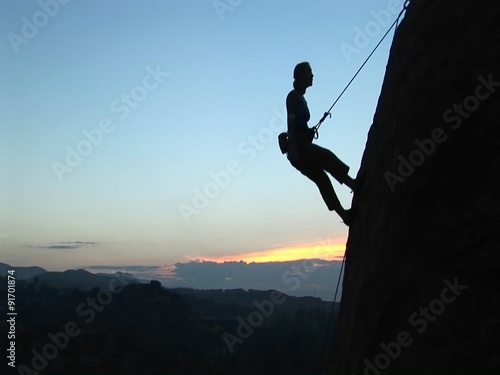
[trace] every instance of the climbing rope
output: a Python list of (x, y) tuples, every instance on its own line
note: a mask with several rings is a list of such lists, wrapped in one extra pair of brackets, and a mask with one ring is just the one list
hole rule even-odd
[(323, 369), (324, 363), (324, 359), (326, 355), (326, 350), (328, 346), (328, 340), (330, 332), (332, 328), (333, 319), (335, 310), (335, 305), (338, 292), (343, 271), (346, 257), (346, 252), (345, 250), (343, 257), (339, 274), (336, 287), (331, 309), (329, 319), (325, 336), (323, 346), (320, 362), (320, 365), (318, 373), (321, 374), (321, 370)]
[[(329, 109), (323, 116), (317, 124), (313, 127), (316, 140), (318, 137), (318, 129), (327, 117), (331, 117), (331, 111), (351, 84), (386, 37), (394, 26), (396, 26), (395, 33), (399, 23), (400, 19), (410, 3), (410, 0), (406, 0), (401, 11), (396, 19), (371, 52), (340, 94)], [(329, 319), (324, 341), (321, 355), (318, 374), (321, 374), (324, 366), (324, 362), (330, 334), (332, 327), (335, 309), (335, 305), (344, 268), (347, 252), (347, 248), (345, 249), (343, 257), (333, 300)], [(332, 340), (333, 342), (334, 335), (332, 335)]]
[(383, 36), (365, 60), (351, 79), (336, 99), (328, 110), (328, 111), (323, 114), (323, 116), (317, 124), (312, 128), (314, 131), (314, 137), (316, 140), (319, 136), (318, 130), (321, 125), (327, 117), (331, 117), (331, 111), (346, 91), (357, 76), (361, 71), (372, 56), (386, 37), (394, 26), (397, 26), (401, 17), (407, 8), (411, 0), (406, 0), (401, 11), (396, 19)]

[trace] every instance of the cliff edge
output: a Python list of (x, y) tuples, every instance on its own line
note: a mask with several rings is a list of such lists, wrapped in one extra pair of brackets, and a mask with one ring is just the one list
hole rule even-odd
[(412, 0), (394, 38), (382, 90), (357, 178), (362, 185), (353, 198), (354, 220), (349, 233), (342, 300), (327, 372), (340, 375), (361, 374), (500, 374), (500, 1), (450, 1)]

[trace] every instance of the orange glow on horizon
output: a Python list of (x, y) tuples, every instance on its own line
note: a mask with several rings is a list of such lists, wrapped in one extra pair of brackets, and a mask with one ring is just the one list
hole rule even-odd
[(281, 262), (286, 261), (293, 261), (305, 259), (341, 260), (345, 251), (345, 239), (338, 239), (337, 241), (326, 244), (320, 243), (316, 243), (305, 245), (286, 247), (246, 253), (234, 255), (227, 255), (215, 257), (202, 257), (201, 260), (212, 261), (219, 263), (233, 261), (243, 261), (247, 263)]

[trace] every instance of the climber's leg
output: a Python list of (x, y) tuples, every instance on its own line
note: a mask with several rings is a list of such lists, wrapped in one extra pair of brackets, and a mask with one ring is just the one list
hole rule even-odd
[(343, 212), (337, 214), (339, 214), (339, 215), (342, 219), (344, 223), (348, 226), (350, 226), (352, 222), (352, 209), (347, 209), (349, 210), (343, 210)]
[(327, 206), (330, 211), (336, 211), (337, 213), (343, 220), (346, 225), (349, 225), (351, 217), (350, 210), (345, 210), (342, 206), (335, 192), (330, 180), (328, 176), (321, 168), (312, 167), (304, 168), (296, 168), (303, 174), (314, 182), (317, 186), (323, 199)]
[(300, 170), (302, 174), (303, 174), (313, 181), (317, 186), (323, 199), (327, 206), (330, 211), (336, 211), (343, 210), (342, 206), (335, 192), (331, 182), (328, 176), (324, 171), (319, 168), (309, 168)]
[(358, 187), (357, 181), (349, 176), (350, 175), (346, 175), (343, 183), (347, 186), (353, 191), (356, 191)]
[(357, 187), (356, 181), (349, 176), (348, 173), (350, 168), (337, 157), (334, 153), (327, 149), (314, 144), (309, 144), (306, 150), (308, 160), (313, 164), (316, 165), (330, 173), (334, 178), (342, 184), (346, 184), (350, 188), (355, 191)]

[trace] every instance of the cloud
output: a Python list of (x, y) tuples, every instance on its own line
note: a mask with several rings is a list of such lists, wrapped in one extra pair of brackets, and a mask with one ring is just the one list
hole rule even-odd
[(118, 266), (112, 265), (91, 265), (85, 266), (80, 266), (80, 267), (90, 272), (103, 273), (108, 273), (113, 274), (116, 272), (125, 272), (134, 276), (140, 279), (156, 279), (170, 276), (175, 278), (175, 274), (172, 274), (172, 270), (173, 266), (156, 266), (134, 265), (122, 265)]
[(340, 270), (341, 262), (337, 260), (310, 259), (308, 260), (258, 263), (254, 262), (248, 263), (243, 261), (235, 262), (192, 261), (185, 263), (176, 263), (174, 271), (176, 278), (157, 278), (166, 286), (181, 286), (199, 289), (237, 289), (235, 288), (266, 290), (271, 289), (277, 289), (289, 295), (300, 296), (314, 295), (329, 301), (333, 298), (336, 284)]
[(74, 241), (72, 242), (58, 242), (61, 244), (65, 244), (65, 246), (79, 247), (86, 246), (93, 246), (98, 244), (96, 242), (82, 241)]
[(239, 288), (263, 290), (276, 289), (293, 296), (316, 296), (326, 300), (332, 300), (341, 266), (341, 262), (336, 260), (310, 259), (306, 260), (281, 262), (249, 263), (242, 261), (220, 262), (198, 260), (184, 263), (180, 262), (170, 265), (151, 266), (145, 265), (137, 266), (96, 265), (80, 267), (91, 272), (115, 273), (117, 271), (125, 272), (141, 279), (155, 279), (161, 282), (163, 286), (172, 288), (179, 287), (185, 287), (197, 289), (235, 289)]
[(95, 242), (83, 241), (73, 241), (71, 242), (58, 242), (57, 244), (51, 245), (27, 245), (27, 247), (32, 248), (46, 249), (65, 250), (70, 250), (82, 248), (82, 247), (93, 246), (97, 245), (97, 243)]

